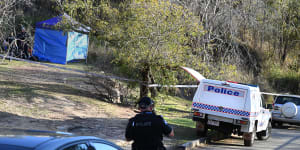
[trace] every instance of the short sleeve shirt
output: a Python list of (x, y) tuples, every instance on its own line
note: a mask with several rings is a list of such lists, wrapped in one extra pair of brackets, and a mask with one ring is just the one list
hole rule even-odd
[(134, 140), (133, 147), (138, 147), (142, 149), (144, 146), (144, 148), (148, 148), (152, 147), (154, 148), (163, 146), (162, 139), (163, 141), (163, 135), (168, 135), (171, 133), (172, 129), (163, 118), (162, 116), (156, 115), (154, 113), (150, 112), (143, 112), (139, 114), (138, 114), (134, 117), (130, 119), (126, 129), (125, 138)]

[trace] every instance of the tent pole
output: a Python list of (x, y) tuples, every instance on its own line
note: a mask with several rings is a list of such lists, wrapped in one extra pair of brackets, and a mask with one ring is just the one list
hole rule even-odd
[(88, 62), (87, 61), (88, 57), (89, 43), (89, 36), (87, 34), (87, 47), (86, 60), (86, 65)]

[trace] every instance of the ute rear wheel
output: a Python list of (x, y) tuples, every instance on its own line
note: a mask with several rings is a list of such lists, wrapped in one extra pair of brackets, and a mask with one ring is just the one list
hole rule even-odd
[(196, 130), (197, 136), (199, 136), (203, 137), (207, 135), (207, 129), (208, 131), (207, 127), (206, 122), (202, 121), (196, 121)]
[(243, 135), (244, 143), (245, 146), (252, 146), (254, 143), (255, 138), (256, 134), (256, 127), (254, 127), (253, 131), (248, 133), (244, 133)]

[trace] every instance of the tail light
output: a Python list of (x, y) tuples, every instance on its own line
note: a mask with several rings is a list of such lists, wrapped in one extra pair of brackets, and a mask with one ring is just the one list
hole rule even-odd
[(236, 122), (237, 124), (246, 125), (248, 124), (248, 120), (237, 120)]
[(199, 111), (194, 111), (193, 114), (194, 117), (200, 118), (204, 118), (205, 116), (205, 114), (203, 113), (197, 112)]

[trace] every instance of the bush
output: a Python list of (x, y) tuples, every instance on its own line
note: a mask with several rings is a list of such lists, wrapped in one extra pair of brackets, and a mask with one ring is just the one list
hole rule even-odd
[(299, 94), (300, 92), (300, 71), (291, 70), (283, 69), (279, 67), (275, 67), (271, 68), (267, 78), (270, 84), (277, 92), (282, 93)]

